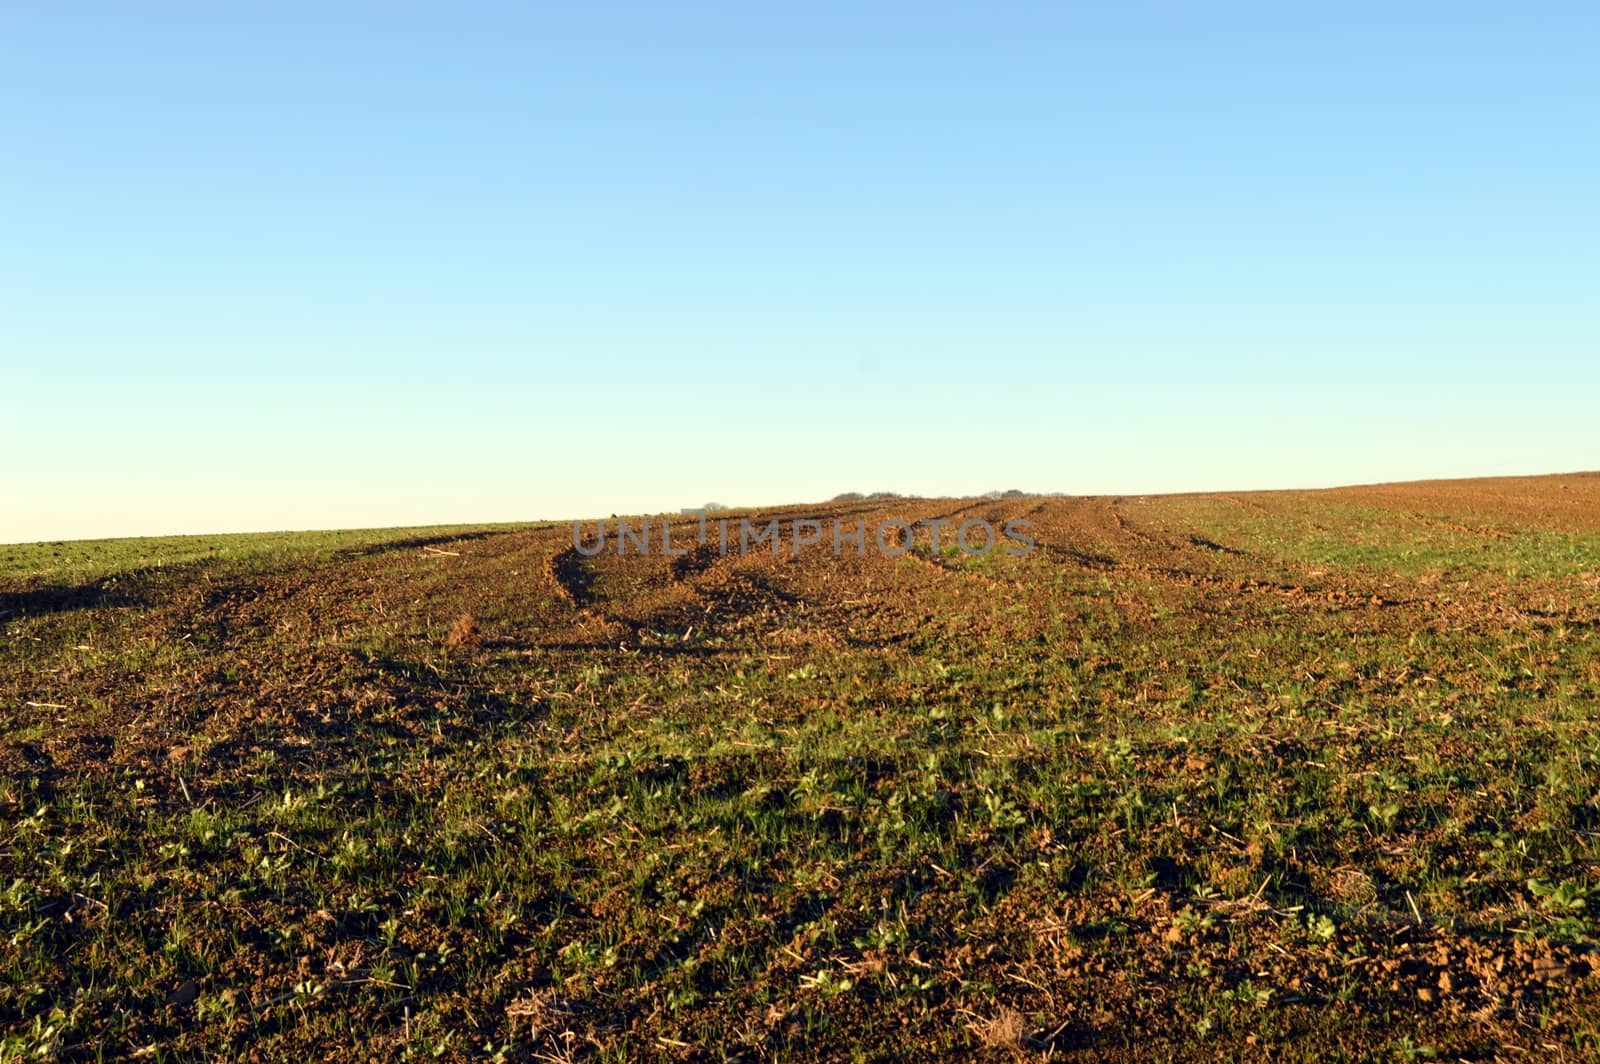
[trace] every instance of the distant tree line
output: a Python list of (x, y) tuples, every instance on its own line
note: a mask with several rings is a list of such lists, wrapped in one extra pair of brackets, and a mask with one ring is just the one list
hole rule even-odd
[[(841, 503), (906, 498), (898, 492), (879, 491), (867, 494), (851, 491), (840, 493), (832, 498), (830, 502)], [(1028, 497), (1033, 494), (1016, 489), (1001, 490), (986, 492), (981, 498), (993, 500)]]

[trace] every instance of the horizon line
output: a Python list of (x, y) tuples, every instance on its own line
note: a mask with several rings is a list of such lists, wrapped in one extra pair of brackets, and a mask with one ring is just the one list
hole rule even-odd
[[(696, 508), (687, 506), (678, 510), (642, 511), (601, 515), (472, 521), (442, 521), (430, 524), (406, 524), (332, 527), (268, 528), (228, 531), (207, 531), (50, 538), (30, 540), (0, 541), (0, 548), (52, 544), (112, 542), (125, 540), (286, 535), (343, 532), (390, 532), (402, 530), (517, 528), (554, 523), (679, 516)], [(1019, 491), (1022, 498), (1174, 498), (1222, 495), (1255, 495), (1334, 491), (1363, 488), (1600, 476), (1600, 468), (1545, 473), (1480, 475), (1451, 477), (1426, 477), (1400, 480), (1341, 483), (1314, 487), (1299, 486), (1240, 489), (1220, 488), (1184, 491), (1106, 492), (1027, 491), (1022, 489), (998, 489), (1002, 491)], [(853, 493), (848, 490), (828, 499), (720, 505), (728, 513), (823, 505)], [(925, 494), (890, 492), (879, 494), (880, 501), (906, 500), (913, 501), (982, 499), (997, 493), (993, 490), (976, 494)], [(859, 492), (857, 501), (871, 501), (875, 493)]]

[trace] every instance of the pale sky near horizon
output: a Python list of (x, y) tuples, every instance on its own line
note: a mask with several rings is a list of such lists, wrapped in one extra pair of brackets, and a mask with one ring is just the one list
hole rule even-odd
[(96, 4), (0, 8), (0, 542), (119, 535), (517, 520), (817, 499), (848, 490), (953, 495), (1000, 489), (1104, 493), (1279, 487), (1600, 468), (1599, 389), (1600, 5), (1577, 3), (958, 5), (450, 5)]

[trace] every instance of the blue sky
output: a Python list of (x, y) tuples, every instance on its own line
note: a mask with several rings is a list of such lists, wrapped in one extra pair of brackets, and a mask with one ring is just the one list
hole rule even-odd
[(1591, 4), (847, 5), (338, 5), (7, 5), (0, 9), (0, 541), (105, 535), (524, 519), (822, 498), (850, 489), (962, 495), (996, 488), (1101, 493), (1295, 486), (1600, 467), (1593, 408), (1599, 380), (1600, 9)]

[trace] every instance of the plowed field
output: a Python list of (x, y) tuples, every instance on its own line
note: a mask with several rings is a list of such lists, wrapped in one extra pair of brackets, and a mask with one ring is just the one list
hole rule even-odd
[[(580, 553), (570, 525), (0, 547), (0, 1024), (7, 1057), (202, 1059), (798, 1060), (803, 1059), (1595, 1059), (1600, 1050), (1600, 474), (1289, 492), (1115, 498), (875, 499), (716, 515), (703, 546), (691, 517), (673, 518), (674, 555), (634, 550)], [(950, 542), (961, 520), (1026, 521), (1033, 550), (969, 555)], [(952, 519), (936, 552), (924, 527), (898, 556), (879, 549), (873, 531), (886, 520)], [(779, 546), (738, 550), (739, 519), (779, 523)], [(833, 552), (833, 521), (867, 534)], [(736, 526), (724, 554), (714, 520)]]

